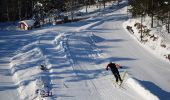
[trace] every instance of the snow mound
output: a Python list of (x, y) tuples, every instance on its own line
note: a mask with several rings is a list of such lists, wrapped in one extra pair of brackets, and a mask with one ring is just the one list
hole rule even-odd
[(141, 84), (134, 79), (132, 78), (128, 78), (126, 82), (133, 90), (134, 88), (134, 92), (135, 91), (144, 98), (146, 99), (144, 100), (159, 100), (159, 98), (153, 94), (148, 90), (144, 88)]
[(19, 48), (18, 53), (25, 52), (26, 52), (35, 48), (39, 45), (36, 45), (40, 42), (37, 41), (36, 41), (29, 43), (30, 44), (23, 46), (20, 50)]
[(53, 43), (56, 47), (56, 49), (61, 49), (63, 41), (63, 40), (65, 37), (65, 33), (60, 33), (60, 34), (56, 36), (54, 40), (52, 41), (52, 45)]
[(16, 56), (12, 57), (12, 61), (14, 65), (17, 64), (21, 64), (21, 65), (28, 62), (33, 62), (37, 60), (42, 60), (43, 58), (43, 56), (41, 50), (39, 48), (35, 48), (27, 52), (17, 54)]
[[(10, 62), (11, 70), (13, 75), (13, 79), (17, 85), (18, 86), (18, 90), (20, 98), (23, 100), (29, 100), (33, 99), (40, 100), (42, 95), (45, 95), (46, 90), (47, 91), (49, 91), (50, 78), (48, 76), (48, 71), (43, 71), (40, 66), (41, 65), (48, 65), (48, 62), (46, 58), (43, 54), (43, 53), (40, 48), (37, 47), (32, 49), (31, 50), (29, 46), (24, 46), (22, 50), (24, 50), (13, 57), (11, 59), (11, 64)], [(44, 90), (45, 92), (43, 92)]]

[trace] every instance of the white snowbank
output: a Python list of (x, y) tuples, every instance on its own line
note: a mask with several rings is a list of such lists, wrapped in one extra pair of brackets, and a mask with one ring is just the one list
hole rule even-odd
[[(140, 39), (141, 33), (138, 31), (141, 30), (136, 28), (138, 27), (135, 27), (136, 22), (137, 23), (140, 23), (140, 19), (130, 19), (124, 23), (123, 22), (123, 27), (124, 27), (126, 31), (128, 31), (133, 38), (138, 41), (139, 44), (142, 44), (142, 46), (155, 55), (159, 58), (163, 58), (164, 60), (169, 61), (168, 59), (168, 55), (170, 55), (170, 44), (168, 44), (162, 36), (160, 36), (155, 30), (157, 29), (150, 29), (150, 25), (148, 17), (146, 17), (145, 21), (143, 23), (144, 26), (147, 26), (142, 30), (147, 29), (145, 30), (150, 30), (150, 32), (144, 34), (143, 32), (143, 39), (142, 43)], [(133, 31), (134, 32), (129, 31), (126, 29), (128, 25), (129, 26), (130, 26)], [(161, 33), (165, 35), (167, 34), (165, 33)]]
[(132, 78), (128, 78), (126, 82), (129, 86), (133, 89), (144, 98), (146, 99), (144, 100), (159, 100), (159, 98), (153, 94), (148, 90), (144, 88), (141, 84), (134, 79)]
[(38, 70), (35, 64), (38, 60), (39, 60), (39, 61), (43, 59), (43, 55), (42, 54), (38, 48), (34, 48), (36, 49), (33, 49), (29, 51), (24, 53), (20, 53), (13, 57), (12, 56), (11, 63), (11, 67), (13, 75), (13, 79), (15, 80), (18, 85), (18, 89), (20, 96), (21, 99), (26, 99), (27, 97), (27, 99), (33, 95), (34, 95), (35, 91), (35, 85), (33, 81), (35, 80), (35, 77), (32, 77), (36, 74), (40, 73), (40, 70)]
[[(11, 70), (13, 75), (13, 79), (16, 83), (17, 86), (18, 84), (18, 90), (20, 98), (20, 99), (25, 100), (30, 100), (32, 99), (41, 100), (41, 96), (38, 93), (42, 93), (41, 90), (47, 90), (49, 85), (50, 80), (48, 76), (48, 71), (44, 71), (40, 69), (40, 66), (41, 64), (46, 66), (48, 62), (46, 58), (43, 54), (43, 53), (40, 48), (36, 47), (37, 48), (31, 48), (30, 45), (28, 46), (24, 46), (22, 50), (22, 54), (20, 51), (18, 54), (11, 58), (11, 64), (10, 62)], [(37, 93), (37, 91), (37, 90), (41, 91)]]

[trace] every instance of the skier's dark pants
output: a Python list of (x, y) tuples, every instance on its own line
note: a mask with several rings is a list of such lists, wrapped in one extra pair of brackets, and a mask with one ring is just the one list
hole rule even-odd
[(112, 72), (116, 79), (116, 81), (117, 83), (119, 78), (119, 81), (123, 81), (122, 80), (118, 72), (113, 72), (112, 70)]

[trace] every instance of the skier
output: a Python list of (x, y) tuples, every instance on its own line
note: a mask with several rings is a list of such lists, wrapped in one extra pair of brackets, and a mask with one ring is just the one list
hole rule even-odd
[(123, 67), (119, 66), (121, 65), (111, 62), (107, 65), (106, 69), (107, 71), (109, 66), (111, 70), (116, 79), (117, 84), (118, 83), (118, 79), (122, 84), (122, 80), (119, 73), (118, 69)]

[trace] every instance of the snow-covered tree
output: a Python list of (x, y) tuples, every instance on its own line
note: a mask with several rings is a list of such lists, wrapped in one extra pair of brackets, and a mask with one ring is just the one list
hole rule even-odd
[(45, 14), (43, 6), (43, 4), (38, 2), (34, 5), (33, 12), (33, 19), (37, 22), (43, 21)]

